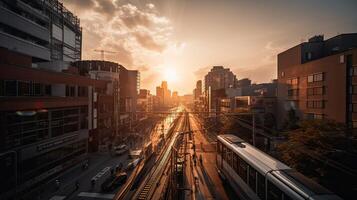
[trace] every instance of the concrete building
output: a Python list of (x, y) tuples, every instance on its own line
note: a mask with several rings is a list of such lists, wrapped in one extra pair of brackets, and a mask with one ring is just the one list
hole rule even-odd
[(80, 75), (89, 75), (90, 79), (100, 80), (104, 80), (108, 82), (107, 87), (105, 91), (95, 91), (94, 95), (96, 99), (92, 99), (90, 106), (92, 108), (90, 113), (89, 120), (90, 124), (93, 124), (93, 128), (90, 132), (90, 144), (91, 150), (96, 151), (99, 145), (104, 145), (110, 142), (115, 136), (119, 134), (120, 112), (119, 108), (120, 104), (119, 77), (120, 65), (114, 62), (93, 60), (86, 61), (77, 61), (72, 64), (79, 70)]
[(196, 83), (196, 86), (193, 93), (194, 94), (194, 98), (195, 100), (199, 99), (199, 98), (202, 94), (202, 80), (198, 80)]
[(226, 93), (225, 90), (229, 88), (236, 88), (237, 83), (237, 79), (235, 75), (231, 72), (229, 68), (225, 68), (222, 66), (214, 66), (205, 76), (205, 93), (207, 97), (208, 105), (208, 111), (213, 112), (218, 112), (219, 110), (219, 99), (224, 98), (226, 97)]
[(251, 85), (251, 80), (248, 78), (245, 78), (238, 80), (237, 85), (239, 87), (246, 87)]
[(237, 83), (237, 79), (235, 75), (231, 72), (229, 68), (225, 68), (222, 66), (214, 66), (206, 76), (205, 74), (205, 90), (208, 90), (209, 87), (213, 90), (229, 88), (233, 88), (236, 87)]
[(278, 98), (279, 108), (278, 119), (279, 127), (282, 127), (287, 117), (287, 113), (291, 110), (295, 110), (297, 116), (301, 119), (319, 119), (326, 118), (335, 120), (338, 122), (346, 123), (349, 127), (353, 128), (357, 127), (357, 77), (357, 33), (351, 34), (341, 34), (326, 40), (321, 35), (313, 37), (307, 42), (302, 43), (283, 52), (278, 55)]
[(32, 68), (32, 58), (0, 48), (0, 169), (0, 175), (6, 182), (0, 189), (0, 196), (5, 198), (17, 195), (17, 197), (23, 196), (36, 185), (42, 184), (67, 169), (82, 162), (86, 159), (88, 149), (89, 131), (95, 127), (89, 120), (91, 110), (91, 99), (95, 97), (96, 91), (105, 91), (107, 87), (107, 81), (95, 80), (79, 74), (75, 67), (68, 66), (68, 69), (63, 72), (57, 72)]
[(140, 89), (140, 92), (138, 96), (137, 103), (137, 111), (139, 112), (138, 117), (140, 119), (144, 118), (148, 116), (148, 112), (152, 112), (153, 110), (154, 103), (153, 100), (153, 96), (151, 95), (149, 90), (145, 89)]
[(172, 105), (172, 101), (171, 92), (168, 88), (168, 86), (167, 81), (162, 81), (161, 86), (157, 86), (156, 89), (156, 94), (158, 102), (158, 109), (161, 109), (169, 107)]
[(172, 105), (174, 106), (178, 106), (180, 99), (179, 101), (179, 96), (177, 91), (173, 91), (172, 96)]
[(126, 67), (120, 65), (120, 76), (119, 74), (120, 83), (119, 88), (120, 86), (120, 108), (121, 116), (120, 114), (121, 124), (126, 124), (134, 120), (136, 120), (136, 110), (138, 94), (140, 89), (140, 75), (139, 71), (135, 70), (129, 70), (125, 68)]
[(64, 7), (62, 3), (57, 0), (38, 0), (26, 1), (20, 0), (16, 1), (8, 0), (2, 0), (0, 4), (0, 46), (7, 49), (30, 56), (33, 62), (60, 61), (73, 61), (81, 59), (81, 55), (82, 31), (79, 19)]
[(273, 82), (269, 83), (252, 84), (240, 87), (239, 87), (241, 90), (242, 96), (264, 96), (273, 97), (277, 96), (277, 80), (273, 80), (271, 81)]

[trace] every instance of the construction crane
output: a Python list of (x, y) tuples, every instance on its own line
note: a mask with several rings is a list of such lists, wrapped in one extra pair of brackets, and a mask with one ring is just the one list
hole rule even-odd
[(101, 54), (101, 58), (104, 62), (104, 57), (105, 53), (117, 53), (119, 52), (114, 52), (101, 49), (95, 49), (94, 51), (102, 53)]

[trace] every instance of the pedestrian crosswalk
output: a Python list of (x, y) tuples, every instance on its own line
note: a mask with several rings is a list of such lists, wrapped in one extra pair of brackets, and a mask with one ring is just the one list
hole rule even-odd
[(83, 197), (101, 198), (104, 199), (113, 199), (115, 195), (116, 194), (110, 194), (98, 193), (82, 192), (78, 194), (78, 196)]

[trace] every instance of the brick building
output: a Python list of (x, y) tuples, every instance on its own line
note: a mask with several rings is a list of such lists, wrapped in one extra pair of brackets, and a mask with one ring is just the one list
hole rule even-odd
[(335, 120), (338, 122), (346, 123), (349, 127), (357, 127), (357, 33), (351, 34), (341, 34), (326, 40), (321, 35), (313, 37), (307, 42), (302, 43), (283, 52), (278, 55), (278, 101), (279, 105), (278, 110), (278, 124), (281, 129), (287, 117), (287, 112), (294, 109), (296, 114), (300, 119), (319, 119), (326, 118)]

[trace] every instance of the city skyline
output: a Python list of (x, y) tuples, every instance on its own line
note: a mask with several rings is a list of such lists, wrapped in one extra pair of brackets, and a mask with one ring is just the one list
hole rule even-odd
[(173, 89), (177, 90), (180, 94), (192, 93), (196, 80), (201, 79), (213, 65), (222, 65), (229, 68), (236, 74), (238, 79), (247, 77), (258, 83), (267, 82), (276, 78), (277, 53), (303, 42), (314, 35), (325, 34), (325, 38), (329, 38), (341, 33), (355, 32), (357, 26), (354, 22), (357, 16), (353, 9), (357, 6), (356, 1), (347, 1), (343, 3), (335, 1), (273, 1), (268, 3), (261, 1), (207, 1), (203, 4), (199, 1), (163, 1), (159, 0), (147, 1), (113, 1), (109, 0), (97, 1), (93, 0), (81, 1), (74, 1), (64, 0), (64, 5), (77, 14), (81, 20), (83, 28), (83, 59), (100, 59), (100, 54), (93, 49), (104, 49), (119, 53), (105, 53), (105, 59), (118, 62), (131, 69), (137, 69), (141, 71), (143, 87), (154, 91), (154, 85), (158, 84), (163, 80), (167, 80)]

